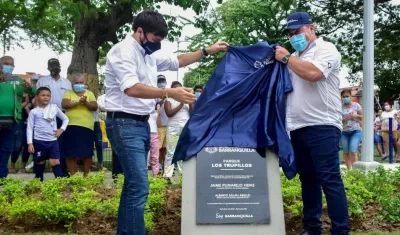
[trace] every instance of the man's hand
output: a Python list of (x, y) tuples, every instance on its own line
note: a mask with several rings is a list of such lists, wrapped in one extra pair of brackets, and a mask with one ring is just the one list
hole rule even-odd
[(215, 54), (222, 51), (227, 51), (228, 49), (229, 44), (226, 42), (218, 42), (206, 48), (207, 53), (211, 55)]
[(344, 117), (343, 120), (343, 121), (347, 121), (351, 119), (351, 115), (348, 115)]
[(282, 62), (283, 57), (284, 57), (289, 54), (291, 54), (286, 49), (280, 46), (276, 46), (275, 53), (275, 58), (277, 61)]
[(55, 136), (58, 137), (62, 136), (60, 135), (65, 131), (62, 129), (57, 129), (55, 132)]
[(192, 103), (196, 100), (196, 96), (193, 93), (193, 89), (191, 88), (178, 87), (176, 88), (171, 88), (167, 91), (170, 96), (179, 102), (186, 104)]
[(24, 86), (29, 89), (33, 87), (32, 86), (31, 83), (25, 80), (24, 82)]
[(35, 152), (33, 144), (28, 144), (28, 152), (32, 154)]

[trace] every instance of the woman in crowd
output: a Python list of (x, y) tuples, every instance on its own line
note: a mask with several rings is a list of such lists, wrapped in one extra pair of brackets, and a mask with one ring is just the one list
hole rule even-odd
[(379, 110), (375, 118), (374, 125), (374, 143), (378, 152), (380, 156), (382, 161), (383, 161), (387, 159), (387, 157), (385, 154), (385, 149), (384, 149), (382, 133), (381, 128), (382, 118), (381, 120), (382, 110)]
[[(387, 102), (385, 102), (384, 105), (384, 110), (381, 115), (381, 128), (384, 147), (386, 153), (389, 153), (390, 149), (389, 148), (389, 132), (390, 118), (392, 121), (392, 129), (391, 127), (392, 135), (392, 142), (395, 153), (396, 155), (397, 151), (397, 145), (396, 145), (398, 138), (398, 134), (397, 129), (398, 123), (397, 118), (398, 120), (397, 111), (391, 108), (393, 107)], [(386, 158), (385, 156), (382, 160), (383, 160), (387, 159)]]
[(91, 91), (85, 89), (85, 79), (83, 74), (73, 74), (72, 79), (73, 91), (66, 91), (62, 102), (62, 106), (65, 110), (66, 114), (69, 119), (69, 124), (67, 129), (64, 134), (65, 148), (64, 150), (67, 158), (67, 166), (71, 175), (75, 174), (77, 170), (77, 159), (83, 159), (83, 170), (84, 176), (87, 176), (92, 165), (92, 159), (94, 152), (93, 135), (94, 137), (94, 118), (92, 112), (98, 109), (97, 101), (94, 95)]
[[(167, 154), (164, 167), (164, 178), (172, 178), (174, 170), (174, 165), (171, 165), (176, 146), (183, 128), (185, 125), (189, 118), (189, 112), (192, 111), (193, 105), (184, 104), (179, 102), (172, 98), (168, 98), (164, 106), (166, 115), (168, 116), (167, 132), (166, 136), (167, 144)], [(182, 87), (181, 83), (177, 81), (174, 81), (171, 86), (171, 88)], [(182, 169), (182, 162), (178, 162), (178, 169), (181, 173)]]
[(160, 167), (159, 160), (159, 139), (157, 123), (157, 119), (160, 113), (160, 105), (161, 104), (157, 103), (154, 111), (150, 114), (149, 123), (151, 135), (150, 140), (150, 150), (149, 155), (148, 164), (151, 168), (153, 175), (154, 176), (158, 175)]
[(351, 101), (351, 89), (346, 89), (341, 92), (343, 103), (342, 107), (343, 125), (343, 129), (341, 141), (342, 146), (343, 150), (343, 155), (346, 167), (351, 170), (353, 164), (357, 161), (358, 157), (358, 148), (360, 144), (362, 138), (361, 127), (362, 114), (362, 110), (361, 106), (357, 103)]

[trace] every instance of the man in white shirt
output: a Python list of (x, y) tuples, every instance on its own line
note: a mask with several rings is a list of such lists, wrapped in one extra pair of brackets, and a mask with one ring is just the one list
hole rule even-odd
[[(60, 76), (61, 66), (59, 60), (55, 58), (48, 59), (48, 70), (50, 71), (50, 75), (41, 78), (37, 81), (36, 86), (38, 88), (42, 87), (46, 87), (50, 89), (52, 94), (50, 104), (56, 104), (59, 109), (63, 110), (61, 103), (64, 96), (64, 93), (68, 90), (72, 90), (71, 82), (67, 79)], [(64, 148), (62, 144), (63, 136), (60, 136), (58, 139), (60, 155), (60, 164), (63, 173), (65, 177), (69, 176), (66, 164), (66, 157), (64, 153)], [(62, 120), (57, 117), (57, 128), (60, 128), (62, 124)]]
[(191, 88), (157, 88), (157, 72), (169, 70), (175, 70), (193, 63), (208, 55), (227, 50), (228, 44), (223, 41), (198, 51), (177, 56), (166, 56), (158, 53), (158, 56), (151, 54), (161, 48), (161, 42), (168, 34), (167, 25), (161, 14), (153, 11), (143, 11), (135, 17), (133, 25), (134, 35), (129, 35), (110, 50), (107, 55), (105, 70), (105, 84), (106, 88), (105, 107), (107, 111), (106, 125), (108, 138), (121, 164), (124, 175), (124, 184), (121, 196), (118, 217), (118, 227), (117, 234), (146, 235), (144, 220), (144, 210), (149, 190), (147, 167), (147, 157), (150, 146), (150, 135), (148, 121), (150, 113), (155, 109), (156, 99), (164, 99), (170, 96), (181, 103), (192, 103), (196, 100)]
[(339, 143), (341, 136), (342, 122), (341, 118), (342, 104), (339, 89), (339, 74), (341, 59), (341, 55), (333, 44), (317, 37), (315, 33), (315, 27), (309, 14), (302, 12), (295, 12), (288, 17), (286, 32), (290, 38), (290, 42), (296, 52), (291, 54), (283, 47), (277, 46), (275, 58), (288, 65), (294, 91), (288, 95), (286, 117), (287, 124), (295, 154), (296, 165), (302, 185), (303, 211), (303, 223), (304, 231), (299, 234), (321, 235), (322, 224), (320, 218), (322, 214), (322, 190), (325, 194), (328, 206), (328, 214), (332, 223), (331, 234), (339, 234), (348, 235), (350, 231), (347, 199), (340, 172), (339, 153)]

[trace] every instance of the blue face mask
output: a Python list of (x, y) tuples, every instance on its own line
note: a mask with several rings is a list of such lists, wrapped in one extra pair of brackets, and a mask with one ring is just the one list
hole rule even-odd
[(343, 103), (345, 104), (349, 104), (351, 101), (350, 97), (345, 97), (347, 98), (343, 98)]
[(73, 88), (76, 92), (82, 92), (86, 90), (85, 87), (85, 85), (83, 84), (75, 84), (74, 83)]
[(158, 43), (147, 41), (147, 42), (142, 45), (142, 46), (145, 50), (145, 54), (150, 55), (156, 51), (160, 49), (161, 49), (161, 44), (159, 41)]
[(301, 34), (295, 35), (293, 36), (289, 39), (292, 46), (296, 51), (300, 52), (304, 51), (307, 47), (309, 43), (306, 38), (305, 34), (303, 33)]
[(9, 75), (13, 73), (14, 67), (10, 65), (3, 65), (3, 69), (2, 69), (5, 74)]
[(195, 92), (195, 95), (198, 100), (199, 96), (200, 98), (201, 92)]
[(158, 83), (157, 86), (159, 88), (165, 88), (167, 84), (168, 83), (163, 83), (165, 82), (162, 83)]

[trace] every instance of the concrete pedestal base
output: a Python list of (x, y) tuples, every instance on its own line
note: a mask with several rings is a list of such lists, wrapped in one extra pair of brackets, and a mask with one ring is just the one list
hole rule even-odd
[(271, 224), (248, 224), (198, 225), (196, 223), (196, 158), (193, 158), (183, 163), (183, 173), (182, 205), (181, 234), (184, 235), (285, 235), (285, 226), (282, 195), (280, 177), (280, 170), (277, 156), (267, 150), (266, 155), (266, 162), (268, 182), (268, 187), (270, 202)]
[(358, 161), (354, 163), (353, 166), (354, 169), (358, 169), (364, 171), (369, 171), (377, 169), (381, 164), (379, 163), (374, 161), (368, 162), (360, 161)]

